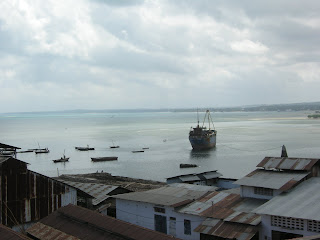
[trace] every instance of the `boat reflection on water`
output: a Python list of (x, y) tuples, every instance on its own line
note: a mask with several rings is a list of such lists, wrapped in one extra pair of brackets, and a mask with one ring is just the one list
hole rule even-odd
[(190, 159), (202, 159), (212, 157), (214, 154), (215, 156), (215, 147), (214, 149), (206, 150), (196, 150), (192, 149), (190, 152)]

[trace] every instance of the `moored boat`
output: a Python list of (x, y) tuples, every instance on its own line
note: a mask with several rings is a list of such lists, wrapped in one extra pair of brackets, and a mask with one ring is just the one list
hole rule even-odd
[(69, 157), (67, 157), (66, 158), (65, 153), (64, 151), (63, 157), (62, 157), (59, 159), (53, 160), (54, 163), (63, 162), (68, 162), (69, 161)]
[[(198, 118), (198, 123), (196, 127), (191, 129), (189, 133), (189, 140), (194, 150), (203, 150), (212, 148), (216, 146), (216, 138), (217, 132), (214, 128), (214, 125), (209, 110), (207, 110), (204, 118), (202, 127), (199, 124), (199, 120)], [(205, 124), (205, 120), (208, 120), (208, 130), (207, 128), (204, 124)], [(212, 126), (213, 129), (211, 129), (211, 124)]]
[(113, 161), (118, 159), (118, 157), (112, 156), (110, 157), (93, 157), (90, 159), (94, 162), (105, 161)]
[(89, 145), (86, 146), (88, 147), (75, 147), (76, 150), (83, 151), (95, 150), (95, 148), (89, 147)]
[(45, 153), (49, 153), (49, 149), (47, 148), (43, 149), (37, 150), (35, 152), (36, 154)]
[(63, 162), (68, 162), (69, 160), (70, 159), (64, 156), (59, 159), (53, 160), (54, 163)]

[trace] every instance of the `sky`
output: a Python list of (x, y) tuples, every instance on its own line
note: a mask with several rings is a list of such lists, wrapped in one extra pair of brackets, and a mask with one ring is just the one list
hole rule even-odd
[(54, 111), (76, 109), (115, 109), (219, 107), (320, 101), (319, 95), (320, 85), (320, 0), (270, 0), (266, 1), (230, 0), (100, 0), (0, 0), (0, 112)]

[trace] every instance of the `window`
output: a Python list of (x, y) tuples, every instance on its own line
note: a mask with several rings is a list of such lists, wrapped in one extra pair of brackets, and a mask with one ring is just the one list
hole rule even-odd
[(184, 223), (184, 234), (187, 235), (191, 235), (191, 221), (190, 220), (186, 220), (185, 218)]
[(273, 216), (271, 216), (271, 225), (274, 226), (281, 227), (289, 229), (304, 230), (304, 220), (302, 219), (293, 218), (289, 217)]
[(165, 213), (165, 208), (159, 207), (154, 207), (154, 211), (160, 213)]
[(258, 187), (254, 187), (254, 193), (258, 195), (260, 195), (273, 196), (273, 189)]
[(308, 220), (307, 227), (308, 225), (308, 231), (316, 232), (320, 232), (320, 222), (318, 221), (312, 220)]

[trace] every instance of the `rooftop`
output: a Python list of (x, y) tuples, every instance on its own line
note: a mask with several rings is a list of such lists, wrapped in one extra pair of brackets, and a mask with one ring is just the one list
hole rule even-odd
[(215, 187), (202, 186), (196, 185), (192, 185), (192, 188), (188, 186), (188, 184), (177, 185), (171, 185), (147, 191), (141, 192), (135, 192), (113, 196), (117, 199), (142, 202), (147, 203), (176, 207), (190, 202), (201, 197), (206, 194), (215, 190)]
[(276, 157), (266, 157), (256, 166), (266, 169), (290, 170), (304, 170), (309, 171), (320, 159), (308, 158), (296, 158)]
[(319, 211), (315, 211), (315, 209), (320, 209), (320, 194), (319, 190), (320, 182), (320, 177), (313, 177), (301, 183), (290, 191), (279, 195), (273, 198), (258, 208), (254, 211), (258, 214), (270, 215), (296, 218), (313, 220), (320, 221), (320, 215)]
[[(63, 182), (80, 190), (88, 194), (93, 197), (92, 203), (93, 205), (97, 205), (107, 199), (112, 195), (112, 191), (116, 190), (117, 189), (124, 189), (118, 186), (114, 186), (96, 183), (87, 183), (75, 182), (59, 180), (59, 181)], [(129, 193), (129, 190), (125, 191)]]
[(213, 192), (195, 201), (180, 209), (179, 210), (180, 213), (196, 215), (211, 218), (218, 219), (230, 222), (238, 223), (247, 224), (255, 226), (259, 224), (261, 220), (260, 216), (252, 212), (252, 211), (267, 201), (265, 200), (246, 198), (241, 198), (239, 194), (236, 194), (223, 191)]
[(242, 185), (243, 186), (260, 187), (286, 191), (296, 185), (296, 184), (311, 173), (307, 172), (289, 172), (277, 171), (265, 170), (257, 169), (244, 177), (234, 182), (234, 184)]
[(123, 239), (150, 240), (162, 240), (175, 239), (174, 237), (122, 221), (111, 217), (105, 216), (93, 211), (78, 206), (70, 205), (61, 208), (38, 222), (41, 224), (36, 224), (26, 230), (30, 235), (40, 239), (45, 239), (49, 240), (54, 239), (93, 239), (97, 240), (101, 239), (110, 239), (119, 240)]
[(0, 225), (0, 233), (1, 239), (18, 240), (31, 240), (30, 238), (20, 233), (16, 232), (10, 228), (5, 226), (1, 224)]

